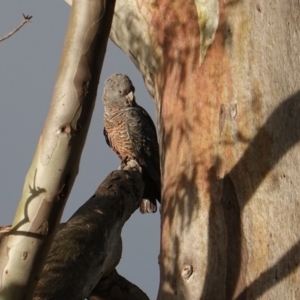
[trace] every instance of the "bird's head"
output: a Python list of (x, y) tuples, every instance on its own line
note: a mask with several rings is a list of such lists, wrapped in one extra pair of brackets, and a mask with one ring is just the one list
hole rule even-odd
[(112, 109), (120, 109), (134, 106), (136, 105), (134, 93), (135, 89), (131, 81), (127, 75), (121, 74), (114, 74), (108, 78), (105, 83), (104, 89), (103, 98), (102, 98), (105, 110)]

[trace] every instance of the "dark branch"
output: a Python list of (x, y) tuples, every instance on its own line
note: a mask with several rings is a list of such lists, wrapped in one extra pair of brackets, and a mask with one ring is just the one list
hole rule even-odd
[(57, 299), (64, 300), (68, 299), (79, 300), (85, 299), (103, 277), (107, 277), (111, 272), (115, 272), (115, 268), (119, 262), (122, 250), (121, 235), (122, 227), (131, 215), (140, 205), (144, 185), (140, 173), (135, 170), (118, 170), (111, 173), (101, 184), (94, 195), (81, 207), (77, 211), (68, 222), (62, 225), (55, 236), (52, 246), (38, 284), (34, 299), (46, 300), (47, 299)]
[(1, 38), (0, 37), (0, 42), (1, 42), (7, 39), (14, 34), (23, 27), (26, 23), (30, 22), (30, 21), (32, 17), (33, 16), (25, 15), (23, 14), (24, 19), (23, 20), (17, 28), (16, 28), (5, 36)]

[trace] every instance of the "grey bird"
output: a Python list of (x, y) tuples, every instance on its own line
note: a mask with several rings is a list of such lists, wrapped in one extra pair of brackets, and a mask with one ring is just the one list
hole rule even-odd
[(135, 89), (131, 81), (127, 75), (121, 74), (114, 74), (106, 80), (103, 94), (104, 116), (104, 134), (107, 143), (120, 158), (122, 161), (130, 159), (135, 159), (142, 168), (142, 177), (145, 185), (143, 199), (140, 208), (141, 213), (154, 213), (157, 209), (156, 200), (161, 201), (161, 176), (159, 158), (159, 148), (155, 126), (149, 114), (140, 106), (136, 103), (134, 94)]

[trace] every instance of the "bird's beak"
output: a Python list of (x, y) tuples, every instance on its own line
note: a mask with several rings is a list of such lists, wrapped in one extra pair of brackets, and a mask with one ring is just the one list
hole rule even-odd
[(125, 97), (128, 101), (132, 102), (134, 98), (134, 96), (133, 91), (130, 91)]

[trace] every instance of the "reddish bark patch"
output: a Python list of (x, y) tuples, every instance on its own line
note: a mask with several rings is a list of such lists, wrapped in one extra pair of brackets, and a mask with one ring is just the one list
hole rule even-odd
[[(232, 89), (230, 61), (224, 46), (227, 35), (223, 33), (226, 26), (224, 20), (224, 7), (220, 3), (220, 22), (214, 42), (208, 50), (205, 60), (201, 66), (199, 64), (200, 34), (197, 17), (196, 7), (189, 2), (183, 1), (171, 1), (163, 0), (153, 14), (152, 25), (157, 28), (157, 41), (163, 52), (163, 67), (159, 78), (163, 78), (158, 83), (162, 101), (161, 110), (161, 121), (163, 137), (162, 151), (167, 153), (166, 158), (162, 163), (164, 173), (165, 193), (164, 197), (168, 199), (175, 193), (168, 189), (168, 183), (173, 178), (181, 178), (178, 173), (179, 170), (186, 172), (191, 167), (201, 168), (202, 172), (198, 172), (198, 178), (194, 178), (194, 184), (198, 181), (206, 191), (206, 197), (210, 192), (211, 188), (207, 180), (207, 172), (214, 164), (215, 159), (219, 156), (218, 144), (219, 140), (220, 123), (219, 119), (220, 109), (230, 101), (232, 96)], [(221, 126), (224, 127), (224, 119)]]
[[(219, 26), (213, 43), (208, 50), (203, 63), (199, 65), (200, 43), (200, 32), (196, 7), (189, 1), (182, 0), (174, 1), (162, 0), (153, 12), (152, 24), (156, 29), (158, 46), (162, 51), (162, 70), (157, 83), (161, 98), (162, 157), (163, 183), (162, 230), (162, 244), (161, 255), (166, 256), (172, 254), (179, 257), (180, 250), (174, 246), (174, 238), (188, 227), (196, 226), (191, 223), (193, 218), (197, 215), (200, 209), (209, 212), (211, 203), (220, 204), (222, 189), (221, 180), (225, 171), (219, 171), (226, 168), (226, 158), (231, 156), (230, 150), (223, 151), (223, 147), (220, 143), (220, 125), (224, 131), (226, 119), (220, 121), (220, 111), (228, 106), (232, 97), (232, 85), (230, 60), (225, 48), (226, 40), (230, 37), (225, 19), (224, 4), (220, 1), (220, 15)], [(217, 226), (216, 235), (220, 234), (220, 220), (216, 220)], [(217, 207), (216, 215), (220, 214)], [(166, 271), (162, 265), (162, 272)], [(213, 228), (211, 234), (214, 235)]]

